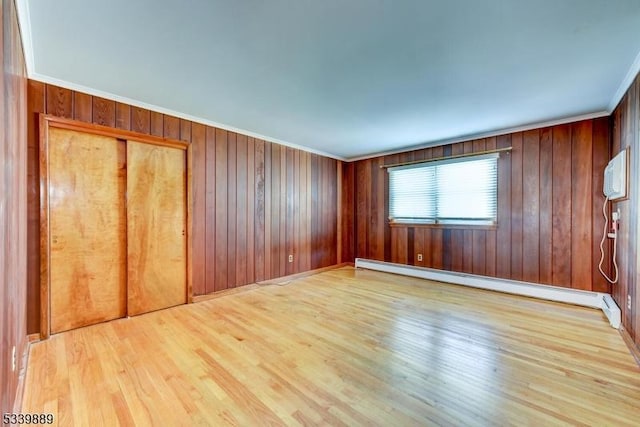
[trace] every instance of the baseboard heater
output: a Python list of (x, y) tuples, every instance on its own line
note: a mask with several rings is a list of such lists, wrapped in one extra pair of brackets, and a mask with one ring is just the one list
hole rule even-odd
[(513, 280), (503, 279), (464, 273), (446, 271), (428, 268), (371, 260), (356, 257), (355, 267), (425, 279), (489, 290), (554, 301), (595, 308), (602, 309), (612, 327), (618, 329), (621, 323), (621, 311), (610, 294), (580, 290)]

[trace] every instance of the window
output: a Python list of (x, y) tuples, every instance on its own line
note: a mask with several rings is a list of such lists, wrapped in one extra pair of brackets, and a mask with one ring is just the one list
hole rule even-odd
[(495, 224), (497, 219), (497, 165), (498, 153), (465, 157), (392, 167), (388, 168), (389, 178), (389, 215), (392, 223), (457, 224), (462, 225), (488, 225)]

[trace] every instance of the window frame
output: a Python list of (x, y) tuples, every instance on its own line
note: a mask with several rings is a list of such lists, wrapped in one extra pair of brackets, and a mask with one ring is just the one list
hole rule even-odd
[[(389, 214), (388, 219), (390, 227), (444, 228), (449, 229), (496, 229), (498, 225), (499, 209), (498, 190), (499, 182), (498, 178), (500, 151), (488, 152), (462, 155), (410, 163), (404, 164), (391, 165), (386, 167), (388, 176), (389, 192), (389, 196), (387, 202), (387, 207)], [(433, 219), (429, 218), (407, 217), (399, 219), (392, 216), (392, 194), (391, 175), (394, 171), (406, 169), (426, 168), (427, 167), (435, 168), (449, 164), (456, 164), (494, 158), (495, 164), (493, 174), (493, 190), (494, 192), (493, 199), (495, 203), (492, 207), (494, 214), (493, 219), (446, 218), (438, 218), (438, 194), (434, 197), (436, 205), (433, 209), (435, 213)], [(439, 185), (436, 177), (436, 183), (433, 185), (435, 190), (439, 195), (441, 186)]]

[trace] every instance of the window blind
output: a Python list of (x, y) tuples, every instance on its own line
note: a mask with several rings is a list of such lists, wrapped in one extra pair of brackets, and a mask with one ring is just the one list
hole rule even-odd
[(498, 153), (437, 161), (389, 168), (389, 217), (394, 222), (458, 224), (495, 224), (497, 216), (497, 165)]

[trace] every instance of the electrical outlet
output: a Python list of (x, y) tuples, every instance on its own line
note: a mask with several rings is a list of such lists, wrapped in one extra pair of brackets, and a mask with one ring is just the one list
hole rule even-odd
[(631, 306), (632, 302), (631, 297), (629, 294), (627, 297), (627, 309), (630, 310), (631, 310)]
[(620, 219), (621, 213), (620, 209), (616, 209), (618, 210), (612, 212), (612, 220), (614, 221), (618, 221)]
[(288, 257), (288, 262), (291, 263), (293, 262), (293, 256), (291, 253)]
[(420, 262), (423, 261), (423, 256), (422, 254), (418, 254), (417, 256), (417, 260)]
[(16, 356), (16, 348), (14, 345), (12, 348), (12, 371), (15, 372), (16, 368), (16, 361), (17, 363)]

